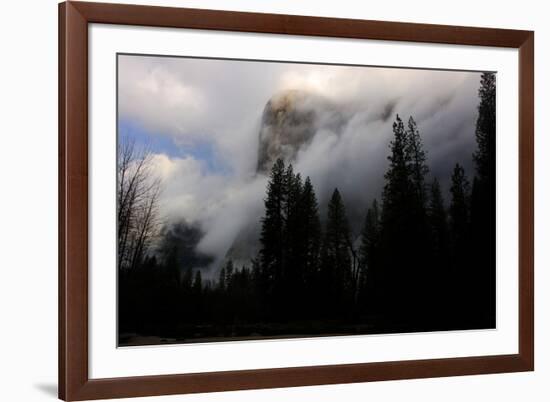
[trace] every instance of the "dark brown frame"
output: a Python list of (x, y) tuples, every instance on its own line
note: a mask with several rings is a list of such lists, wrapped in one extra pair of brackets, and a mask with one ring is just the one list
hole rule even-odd
[[(534, 370), (534, 273), (533, 264), (534, 202), (534, 32), (528, 31), (342, 19), (145, 6), (74, 2), (66, 2), (59, 5), (59, 398), (66, 400), (78, 400), (283, 387), (479, 374), (530, 371)], [(302, 367), (101, 379), (89, 379), (88, 371), (88, 28), (89, 23), (100, 23), (299, 35), (505, 47), (519, 49), (519, 290), (519, 354), (507, 355)]]

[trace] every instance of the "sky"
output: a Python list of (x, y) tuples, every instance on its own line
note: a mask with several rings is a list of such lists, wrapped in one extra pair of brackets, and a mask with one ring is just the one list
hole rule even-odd
[(310, 176), (317, 193), (321, 214), (334, 187), (338, 187), (345, 201), (354, 230), (372, 199), (380, 197), (395, 115), (399, 114), (405, 122), (412, 115), (416, 121), (427, 153), (430, 176), (439, 178), (445, 195), (454, 163), (462, 164), (471, 178), (475, 137), (480, 73), (357, 66), (346, 66), (130, 55), (118, 55), (118, 141), (127, 138), (150, 148), (154, 154), (155, 171), (162, 181), (160, 213), (166, 223), (184, 220), (201, 228), (204, 234), (197, 247), (199, 251), (214, 256), (215, 263), (219, 263), (238, 238), (256, 230), (262, 215), (267, 177), (257, 171), (259, 141), (278, 141), (277, 132), (262, 119), (268, 101), (273, 105), (288, 94), (299, 93), (291, 107), (304, 115), (312, 111), (316, 117), (309, 127), (313, 133), (306, 143), (297, 145), (292, 163), (303, 177)]

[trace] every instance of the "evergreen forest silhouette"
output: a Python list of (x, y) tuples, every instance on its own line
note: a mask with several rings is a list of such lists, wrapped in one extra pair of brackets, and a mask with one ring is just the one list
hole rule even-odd
[[(430, 174), (421, 136), (413, 116), (403, 121), (398, 114), (395, 118), (382, 194), (365, 207), (364, 221), (358, 238), (352, 234), (344, 206), (345, 195), (335, 188), (328, 204), (326, 216), (320, 216), (316, 193), (309, 177), (304, 178), (280, 158), (273, 165), (266, 190), (264, 215), (261, 221), (260, 253), (245, 266), (236, 266), (232, 260), (225, 261), (216, 278), (205, 280), (200, 269), (187, 269), (177, 256), (178, 249), (166, 240), (156, 253), (150, 252), (160, 183), (147, 180), (147, 157), (137, 158), (144, 163), (130, 166), (132, 149), (127, 146), (119, 174), (118, 215), (119, 345), (171, 342), (197, 342), (260, 338), (410, 332), (494, 328), (496, 321), (495, 124), (495, 75), (485, 72), (481, 77), (476, 135), (477, 148), (473, 156), (475, 171), (473, 177), (467, 177), (464, 169), (458, 162), (452, 171), (449, 193), (444, 194), (439, 181)], [(201, 235), (190, 229), (183, 229), (190, 238)]]

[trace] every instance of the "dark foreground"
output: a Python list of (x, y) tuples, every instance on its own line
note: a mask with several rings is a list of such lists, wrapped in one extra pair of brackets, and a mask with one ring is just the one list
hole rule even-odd
[(303, 321), (288, 323), (270, 323), (223, 325), (203, 325), (181, 326), (177, 332), (169, 331), (158, 333), (141, 334), (129, 332), (119, 334), (119, 346), (135, 346), (200, 343), (238, 341), (263, 340), (326, 337), (360, 335), (391, 334), (461, 330), (471, 330), (492, 329), (496, 327), (488, 322), (484, 324), (474, 322), (459, 324), (453, 326), (448, 324), (436, 326), (432, 325), (376, 325), (346, 323), (334, 321)]

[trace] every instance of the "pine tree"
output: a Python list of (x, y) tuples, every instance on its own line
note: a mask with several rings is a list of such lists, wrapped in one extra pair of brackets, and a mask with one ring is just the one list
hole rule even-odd
[(292, 164), (289, 164), (284, 174), (283, 181), (283, 208), (285, 223), (290, 225), (293, 224), (292, 219), (295, 218), (295, 212), (297, 212), (298, 205), (301, 197), (303, 184), (300, 174), (295, 174), (293, 168)]
[(474, 308), (472, 287), (476, 280), (471, 259), (471, 250), (472, 244), (470, 240), (469, 209), (469, 183), (466, 178), (464, 170), (459, 164), (456, 164), (451, 179), (451, 199), (449, 211), (449, 217), (451, 240), (451, 268), (454, 272), (454, 296), (456, 297), (454, 309), (452, 313), (454, 320), (464, 324), (468, 325), (476, 314)]
[(286, 169), (282, 159), (278, 159), (272, 168), (265, 203), (265, 214), (262, 220), (260, 260), (263, 279), (259, 282), (263, 285), (264, 306), (275, 319), (280, 319), (294, 311), (292, 307), (296, 302), (304, 269), (301, 256), (302, 250), (299, 246), (302, 239), (301, 234), (301, 202), (303, 186), (301, 176), (295, 173), (291, 164)]
[(281, 293), (277, 303), (277, 307), (287, 319), (294, 319), (300, 312), (298, 308), (304, 273), (303, 242), (302, 231), (302, 221), (301, 202), (303, 187), (302, 179), (300, 174), (295, 174), (291, 163), (285, 170), (283, 192), (284, 196), (283, 201), (283, 217), (284, 221), (283, 236), (283, 260), (281, 276), (279, 282), (275, 284)]
[[(409, 172), (409, 162), (406, 151), (407, 145), (407, 136), (401, 119), (398, 114), (393, 125), (393, 138), (390, 142), (390, 154), (387, 158), (389, 162), (389, 166), (384, 176), (385, 180), (382, 197), (381, 233), (380, 240), (381, 264), (374, 269), (372, 274), (377, 280), (377, 285), (374, 289), (375, 308), (380, 315), (395, 316), (399, 311), (400, 307), (396, 301), (400, 297), (404, 296), (406, 280), (403, 267), (405, 262), (402, 253), (406, 253), (408, 248), (408, 233), (410, 225), (408, 221), (407, 211), (412, 191)], [(399, 249), (399, 253), (394, 252)]]
[(430, 230), (427, 214), (427, 200), (428, 202), (426, 179), (429, 169), (426, 163), (426, 155), (417, 125), (411, 115), (408, 121), (406, 133), (407, 137), (406, 153), (408, 162), (412, 193), (410, 198), (408, 211), (411, 224), (410, 242), (411, 258), (411, 265), (416, 271), (411, 278), (410, 284), (416, 288), (417, 294), (412, 302), (417, 304), (418, 314), (423, 316), (424, 320), (429, 320), (435, 300), (430, 300), (430, 295), (434, 293), (433, 285), (435, 278), (429, 268), (431, 251), (430, 243), (431, 239)]
[(196, 270), (194, 278), (192, 288), (193, 286), (193, 290), (196, 294), (200, 294), (200, 293), (202, 290), (202, 275), (200, 270)]
[(425, 177), (430, 170), (426, 164), (426, 153), (425, 153), (419, 131), (417, 125), (412, 116), (409, 119), (406, 134), (406, 144), (405, 149), (406, 157), (410, 172), (412, 185), (416, 194), (420, 208), (424, 208), (426, 200), (426, 192)]
[(368, 307), (366, 304), (372, 302), (372, 297), (376, 280), (375, 276), (377, 268), (380, 238), (380, 213), (377, 200), (375, 198), (367, 212), (360, 236), (359, 258), (360, 262), (359, 293), (359, 301), (361, 309), (364, 310)]
[(368, 209), (363, 227), (361, 233), (361, 242), (359, 251), (361, 258), (361, 264), (366, 267), (373, 264), (371, 260), (379, 240), (380, 224), (380, 215), (377, 200), (375, 199), (372, 203), (371, 207)]
[(301, 217), (302, 237), (304, 241), (305, 261), (306, 275), (311, 278), (318, 265), (319, 253), (321, 238), (321, 225), (319, 216), (317, 198), (309, 177), (307, 177), (303, 188), (301, 204)]
[(495, 167), (496, 169), (495, 156), (496, 126), (496, 78), (494, 73), (483, 73), (480, 82), (479, 94), (480, 102), (478, 108), (478, 117), (476, 125), (476, 139), (478, 148), (474, 154), (474, 160), (476, 164), (476, 170), (478, 178), (485, 184), (495, 179)]
[[(424, 302), (421, 296), (426, 294), (428, 281), (426, 268), (428, 262), (429, 229), (427, 225), (426, 212), (425, 176), (428, 170), (420, 136), (414, 119), (410, 118), (406, 129), (398, 114), (392, 128), (394, 136), (390, 144), (389, 166), (385, 176), (386, 181), (382, 197), (383, 204), (381, 220), (381, 263), (375, 275), (378, 281), (375, 298), (381, 303), (380, 307), (388, 317), (398, 315), (403, 319), (415, 319), (422, 311)], [(398, 300), (407, 300), (407, 303), (399, 303)]]
[(223, 293), (226, 289), (226, 274), (225, 267), (222, 267), (219, 273), (218, 285), (218, 289), (222, 291)]
[[(301, 234), (301, 202), (303, 187), (301, 176), (294, 173), (291, 163), (285, 171), (284, 182), (284, 204), (283, 208), (284, 216), (284, 247), (283, 254), (285, 258), (283, 265), (286, 271), (282, 273), (285, 281), (285, 287), (296, 284), (293, 282), (298, 282), (301, 275), (302, 268), (301, 253), (303, 252), (301, 243), (303, 240)], [(294, 283), (287, 283), (290, 281)]]
[(230, 288), (231, 285), (234, 272), (234, 267), (233, 260), (229, 259), (226, 264), (224, 271), (225, 271), (225, 282), (226, 288)]
[[(408, 125), (406, 130), (398, 114), (393, 125), (394, 138), (390, 143), (390, 154), (388, 158), (390, 165), (385, 175), (386, 182), (383, 193), (383, 213), (382, 218), (384, 225), (391, 233), (396, 232), (410, 231), (407, 242), (416, 241), (419, 248), (426, 240), (427, 231), (426, 220), (426, 192), (425, 177), (429, 170), (426, 164), (426, 157), (418, 129), (413, 118), (409, 118)], [(390, 236), (396, 238), (400, 236)]]
[(469, 183), (466, 177), (465, 172), (463, 167), (457, 163), (454, 168), (451, 180), (450, 192), (452, 197), (449, 211), (451, 232), (455, 256), (464, 252), (464, 247), (468, 238), (469, 216), (468, 211), (469, 213)]
[(484, 325), (494, 327), (496, 323), (496, 218), (496, 78), (494, 73), (483, 73), (480, 80), (478, 114), (476, 125), (476, 133), (477, 149), (473, 156), (476, 169), (476, 176), (473, 181), (471, 211), (472, 253), (472, 263), (476, 268), (476, 273), (474, 281), (470, 287), (475, 306), (471, 310), (477, 309), (479, 320), (478, 325)]
[(390, 154), (388, 158), (390, 165), (385, 175), (386, 182), (383, 192), (383, 206), (384, 220), (388, 220), (399, 214), (404, 203), (408, 203), (410, 192), (409, 169), (409, 162), (406, 151), (407, 145), (407, 137), (405, 132), (403, 123), (398, 114), (393, 125), (394, 138), (390, 143)]
[(351, 245), (349, 224), (346, 216), (345, 209), (339, 190), (335, 189), (329, 202), (328, 207), (328, 213), (325, 233), (322, 250), (321, 275), (322, 287), (328, 304), (326, 307), (328, 313), (332, 315), (345, 313), (348, 301), (346, 296), (350, 289), (351, 273), (351, 266), (350, 245)]
[(283, 160), (279, 158), (275, 163), (272, 168), (267, 188), (267, 196), (265, 200), (265, 214), (262, 220), (262, 224), (260, 241), (261, 245), (260, 256), (261, 269), (263, 278), (262, 282), (266, 288), (263, 291), (269, 305), (269, 299), (273, 297), (274, 285), (281, 280), (283, 268), (284, 251), (283, 247), (284, 239), (285, 219), (284, 215), (285, 197), (285, 168)]
[(180, 285), (183, 290), (188, 291), (191, 289), (193, 281), (193, 274), (192, 269), (188, 268), (185, 268), (182, 277)]
[(321, 238), (321, 227), (316, 196), (309, 177), (307, 177), (304, 183), (298, 210), (297, 212), (298, 220), (296, 246), (296, 263), (300, 268), (300, 273), (297, 291), (298, 291), (296, 306), (294, 308), (301, 314), (305, 316), (315, 316), (317, 313), (318, 305), (317, 300), (321, 297), (316, 290), (318, 283), (318, 277), (319, 257)]
[(338, 266), (343, 266), (348, 265), (349, 257), (350, 231), (343, 201), (337, 187), (333, 193), (328, 205), (328, 212), (325, 239), (325, 248), (329, 255), (334, 257), (335, 261)]
[(263, 282), (266, 278), (262, 275), (262, 271), (261, 264), (259, 258), (253, 258), (250, 262), (251, 271), (250, 275), (251, 283), (251, 293), (253, 302), (252, 313), (253, 317), (257, 320), (261, 317), (266, 317), (265, 304), (265, 300), (262, 293), (267, 287)]
[(432, 296), (427, 298), (426, 303), (426, 308), (435, 316), (439, 317), (439, 323), (443, 320), (451, 320), (453, 317), (454, 305), (457, 299), (455, 288), (456, 283), (455, 278), (455, 272), (450, 264), (451, 260), (450, 255), (450, 238), (448, 220), (440, 185), (438, 180), (435, 177), (430, 187), (430, 195), (428, 213), (428, 218), (430, 230), (431, 258), (429, 262), (429, 268), (428, 272), (430, 283), (436, 284), (428, 290), (427, 295)]
[(439, 182), (435, 177), (430, 187), (430, 201), (428, 213), (431, 231), (431, 240), (434, 257), (436, 264), (441, 266), (443, 270), (448, 257), (449, 247), (449, 231), (447, 217), (442, 194)]

